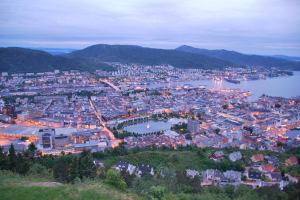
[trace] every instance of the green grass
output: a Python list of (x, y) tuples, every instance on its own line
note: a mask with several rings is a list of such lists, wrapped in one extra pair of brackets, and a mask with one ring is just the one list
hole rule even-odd
[[(216, 151), (218, 149), (206, 148), (204, 149), (188, 149), (180, 150), (144, 149), (137, 151), (129, 151), (129, 153), (125, 155), (117, 156), (107, 156), (102, 158), (104, 162), (106, 167), (110, 167), (118, 161), (122, 160), (130, 163), (135, 165), (144, 164), (149, 164), (153, 166), (158, 170), (162, 167), (167, 167), (172, 168), (176, 170), (184, 170), (188, 168), (199, 170), (212, 169), (229, 170), (227, 169), (237, 170), (241, 170), (252, 162), (250, 158), (253, 154), (261, 153), (265, 155), (270, 155), (277, 156), (281, 162), (280, 168), (285, 170), (287, 172), (292, 172), (291, 174), (296, 176), (300, 176), (299, 166), (291, 167), (286, 167), (283, 162), (290, 156), (294, 155), (300, 157), (300, 150), (295, 150), (288, 152), (284, 153), (280, 153), (268, 151), (248, 150), (244, 150), (229, 148), (221, 149), (225, 154), (225, 158), (219, 162), (216, 162), (208, 158), (211, 153)], [(233, 162), (229, 161), (228, 154), (235, 151), (239, 151), (243, 154), (243, 159), (237, 162)]]
[(47, 181), (52, 182), (52, 180), (48, 180), (40, 178), (36, 178), (25, 176), (21, 176), (10, 173), (6, 174), (0, 173), (0, 200), (61, 200), (122, 200), (137, 200), (141, 198), (133, 194), (126, 193), (110, 187), (104, 184), (100, 180), (91, 181), (87, 181), (83, 183), (73, 185), (69, 184), (54, 186), (36, 186), (41, 182), (45, 182)]
[(135, 152), (132, 152), (127, 155), (121, 156), (111, 156), (105, 159), (104, 160), (106, 166), (109, 167), (116, 163), (116, 162), (120, 160), (128, 162), (135, 165), (144, 164), (149, 164), (153, 166), (157, 169), (163, 167), (167, 167), (172, 168), (178, 170), (184, 170), (188, 168), (199, 170), (203, 170), (211, 168), (219, 169), (226, 168), (225, 165), (229, 168), (233, 168), (235, 169), (240, 166), (242, 166), (242, 162), (238, 162), (234, 163), (233, 162), (229, 162), (227, 158), (226, 158), (219, 162), (215, 162), (207, 157), (216, 150), (207, 149), (200, 152), (199, 154), (196, 150), (151, 150)]

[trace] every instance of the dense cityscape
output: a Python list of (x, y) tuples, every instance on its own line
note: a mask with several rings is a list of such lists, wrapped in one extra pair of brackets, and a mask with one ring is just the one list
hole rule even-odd
[[(12, 144), (17, 152), (23, 152), (33, 143), (37, 148), (37, 155), (59, 155), (67, 153), (77, 154), (83, 151), (101, 152), (122, 146), (128, 149), (153, 147), (177, 149), (192, 146), (199, 148), (215, 148), (214, 152), (207, 157), (217, 163), (226, 157), (233, 163), (243, 159), (243, 154), (238, 150), (255, 150), (277, 152), (285, 152), (293, 148), (299, 148), (300, 144), (299, 128), (300, 124), (300, 97), (286, 98), (263, 95), (254, 101), (250, 101), (251, 92), (238, 89), (230, 89), (222, 87), (222, 82), (226, 81), (232, 84), (238, 84), (242, 81), (252, 81), (260, 79), (267, 79), (283, 76), (292, 76), (291, 72), (274, 69), (267, 70), (262, 68), (228, 68), (224, 70), (204, 70), (196, 69), (184, 70), (168, 66), (144, 66), (115, 64), (116, 71), (104, 71), (98, 70), (94, 73), (75, 71), (59, 71), (40, 73), (28, 73), (10, 74), (3, 72), (1, 78), (1, 99), (0, 103), (1, 119), (1, 145), (4, 152), (8, 152)], [(196, 176), (201, 177), (201, 186), (216, 185), (249, 185), (254, 188), (275, 185), (282, 189), (289, 184), (297, 182), (297, 178), (289, 174), (282, 175), (279, 167), (283, 165), (289, 166), (298, 165), (298, 160), (297, 156), (291, 156), (282, 161), (276, 156), (253, 153), (249, 162), (240, 170), (229, 169), (225, 172), (211, 168), (201, 171), (191, 168), (186, 168), (186, 176), (192, 178)], [(113, 164), (112, 168), (139, 176), (144, 173), (161, 173), (149, 163), (141, 163), (137, 166), (121, 160)], [(200, 84), (204, 79), (213, 82), (213, 88)], [(226, 155), (221, 149), (232, 148), (237, 150)]]

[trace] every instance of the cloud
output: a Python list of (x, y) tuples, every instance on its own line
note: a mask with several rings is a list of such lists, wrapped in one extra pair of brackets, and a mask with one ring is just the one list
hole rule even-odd
[(219, 48), (237, 50), (248, 53), (300, 55), (299, 45), (300, 41), (300, 1), (296, 0), (228, 0), (224, 1), (216, 0), (116, 0), (88, 0), (84, 1), (78, 0), (42, 0), (21, 0), (17, 1), (4, 0), (0, 2), (0, 46), (21, 46), (74, 47), (79, 48), (96, 43), (129, 44), (135, 44), (154, 47), (167, 48), (173, 48), (182, 44), (189, 44), (197, 47), (214, 49)]

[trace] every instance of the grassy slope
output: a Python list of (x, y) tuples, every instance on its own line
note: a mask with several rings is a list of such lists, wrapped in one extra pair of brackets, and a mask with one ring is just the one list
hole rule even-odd
[[(218, 168), (223, 162), (227, 162), (229, 160), (225, 159), (222, 161), (217, 163), (207, 157), (216, 150), (211, 149), (207, 149), (203, 151), (199, 150), (202, 154), (198, 154), (197, 151), (184, 150), (180, 151), (180, 150), (176, 151), (164, 150), (153, 150), (141, 151), (123, 156), (116, 156), (105, 159), (106, 166), (110, 166), (114, 164), (120, 160), (126, 161), (133, 164), (150, 164), (157, 168), (162, 167), (173, 167), (179, 170), (183, 170), (187, 168), (190, 168), (198, 170), (202, 170), (213, 167)], [(243, 164), (239, 162), (231, 163), (232, 164)]]
[(50, 180), (28, 177), (22, 177), (17, 175), (11, 174), (0, 174), (0, 200), (60, 200), (92, 200), (96, 199), (107, 200), (105, 199), (114, 200), (134, 200), (139, 199), (136, 195), (125, 193), (112, 188), (104, 184), (99, 181), (89, 181), (82, 184), (73, 185), (69, 184), (68, 185), (48, 186), (35, 186), (42, 182), (48, 181)]
[[(238, 169), (237, 166), (245, 166), (251, 162), (250, 157), (255, 154), (259, 153), (263, 153), (265, 155), (273, 155), (278, 157), (281, 162), (280, 168), (285, 170), (287, 172), (291, 172), (292, 175), (299, 176), (299, 169), (298, 165), (294, 171), (291, 167), (286, 167), (283, 162), (290, 156), (294, 155), (300, 157), (300, 150), (296, 150), (288, 153), (279, 153), (267, 151), (246, 150), (232, 149), (222, 149), (225, 154), (225, 159), (219, 162), (215, 162), (207, 157), (211, 154), (217, 150), (215, 149), (205, 148), (207, 149), (189, 150), (142, 150), (135, 152), (131, 152), (127, 155), (121, 156), (111, 156), (104, 158), (104, 162), (107, 167), (111, 166), (120, 160), (129, 162), (136, 165), (141, 164), (150, 164), (157, 169), (161, 167), (170, 167), (177, 170), (184, 170), (188, 168), (199, 170), (203, 170), (211, 168), (218, 169), (227, 169), (225, 168), (234, 169)], [(235, 151), (239, 151), (243, 154), (243, 159), (236, 162), (232, 162), (228, 160), (228, 154)], [(198, 150), (201, 153), (197, 153)]]

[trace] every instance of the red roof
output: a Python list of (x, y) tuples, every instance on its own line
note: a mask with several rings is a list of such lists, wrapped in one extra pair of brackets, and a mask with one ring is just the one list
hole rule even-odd
[(264, 159), (264, 155), (262, 154), (255, 154), (257, 155), (253, 155), (251, 158), (252, 161), (255, 162), (263, 161)]
[(292, 156), (290, 157), (285, 161), (286, 165), (292, 166), (293, 165), (297, 165), (298, 163), (298, 158), (296, 156)]
[(268, 172), (272, 172), (276, 169), (275, 168), (272, 164), (268, 164), (264, 165), (260, 168), (262, 168), (262, 171)]

